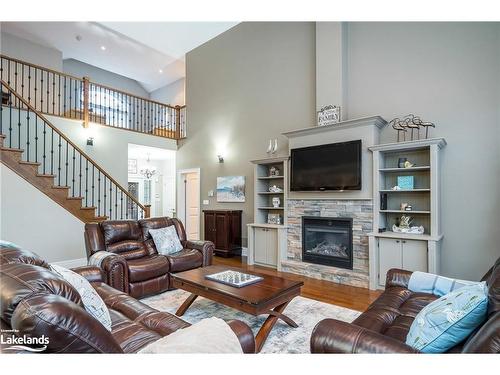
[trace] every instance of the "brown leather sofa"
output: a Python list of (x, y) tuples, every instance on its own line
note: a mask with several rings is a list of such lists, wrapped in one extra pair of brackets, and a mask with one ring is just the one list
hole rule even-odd
[[(99, 266), (106, 274), (109, 285), (136, 298), (140, 298), (169, 290), (171, 285), (170, 274), (206, 266), (211, 264), (215, 245), (209, 241), (187, 241), (183, 225), (178, 219), (165, 217), (136, 220), (105, 221), (97, 224), (97, 223), (86, 224), (84, 233), (87, 256), (89, 258), (102, 251), (106, 251), (106, 256), (101, 262)], [(149, 233), (150, 229), (166, 227), (171, 225), (175, 227), (183, 248), (180, 252), (167, 256), (159, 254)]]
[[(48, 264), (34, 253), (17, 248), (0, 246), (0, 323), (5, 342), (7, 342), (8, 330), (17, 330), (16, 336), (40, 337), (44, 335), (50, 340), (44, 353), (134, 353), (149, 344), (179, 329), (188, 327), (190, 324), (171, 314), (155, 310), (124, 293), (114, 289), (105, 283), (105, 275), (100, 268), (89, 266), (72, 269), (88, 280), (107, 305), (112, 321), (112, 331), (108, 331), (84, 309), (78, 291), (50, 270)], [(249, 327), (241, 321), (234, 320), (227, 323), (236, 334), (245, 353), (253, 353), (255, 349), (254, 337)], [(2, 344), (2, 353), (14, 352), (6, 349), (11, 345)]]
[[(371, 304), (367, 310), (351, 323), (344, 322), (333, 319), (326, 319), (318, 323), (314, 329), (310, 341), (312, 353), (417, 353), (418, 351), (405, 344), (407, 334), (415, 317), (422, 308), (439, 297), (425, 293), (414, 293), (408, 289), (408, 283), (412, 272), (392, 268), (386, 275), (386, 290)], [(475, 331), (464, 341), (449, 351), (455, 353), (500, 353), (500, 257), (494, 265), (481, 280), (487, 282), (489, 289), (488, 317), (484, 324)]]

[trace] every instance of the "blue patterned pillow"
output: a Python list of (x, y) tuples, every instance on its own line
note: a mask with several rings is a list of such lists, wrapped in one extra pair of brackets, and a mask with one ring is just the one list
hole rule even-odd
[(422, 309), (416, 317), (411, 326), (405, 343), (425, 353), (441, 353), (445, 352), (461, 342), (465, 339), (486, 319), (488, 302), (488, 293), (485, 281), (472, 285), (466, 286), (449, 293), (434, 301)]

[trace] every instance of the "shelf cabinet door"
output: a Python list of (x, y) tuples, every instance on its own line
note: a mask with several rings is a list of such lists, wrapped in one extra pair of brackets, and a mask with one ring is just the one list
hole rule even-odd
[(380, 286), (385, 286), (386, 275), (388, 271), (392, 268), (401, 268), (403, 263), (402, 262), (402, 245), (401, 240), (392, 239), (384, 238), (380, 238), (379, 241), (379, 278), (378, 276)]
[(224, 213), (215, 213), (215, 249), (229, 250), (228, 235), (228, 216)]
[(402, 240), (402, 268), (406, 270), (428, 272), (427, 241), (411, 240)]
[(205, 234), (204, 238), (205, 240), (213, 242), (215, 244), (216, 241), (215, 236), (215, 214), (211, 213), (206, 213), (205, 211), (204, 218), (204, 222), (205, 228), (204, 232)]
[(274, 266), (278, 265), (277, 264), (278, 238), (277, 230), (275, 229), (268, 229), (266, 233), (267, 233), (266, 238), (266, 264)]
[(256, 263), (266, 264), (267, 258), (267, 232), (265, 228), (255, 228), (254, 233), (255, 231), (254, 238), (254, 259)]

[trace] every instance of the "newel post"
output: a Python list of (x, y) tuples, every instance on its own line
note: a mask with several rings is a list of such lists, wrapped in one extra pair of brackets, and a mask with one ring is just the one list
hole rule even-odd
[(145, 208), (144, 213), (145, 218), (149, 218), (150, 217), (150, 213), (151, 205), (144, 205)]
[(84, 95), (83, 104), (83, 125), (85, 129), (89, 126), (90, 118), (89, 110), (90, 104), (90, 81), (89, 77), (83, 77), (83, 91)]
[(181, 118), (180, 113), (181, 107), (178, 105), (176, 105), (175, 108), (175, 114), (176, 112), (175, 119), (175, 139), (178, 140), (181, 138)]

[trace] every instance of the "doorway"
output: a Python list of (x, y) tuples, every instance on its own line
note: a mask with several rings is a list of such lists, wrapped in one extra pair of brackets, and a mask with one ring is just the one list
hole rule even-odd
[(187, 239), (192, 240), (200, 240), (200, 234), (200, 168), (195, 168), (193, 169), (183, 170), (179, 171), (178, 180), (178, 196), (177, 207), (178, 217), (183, 223), (185, 227)]

